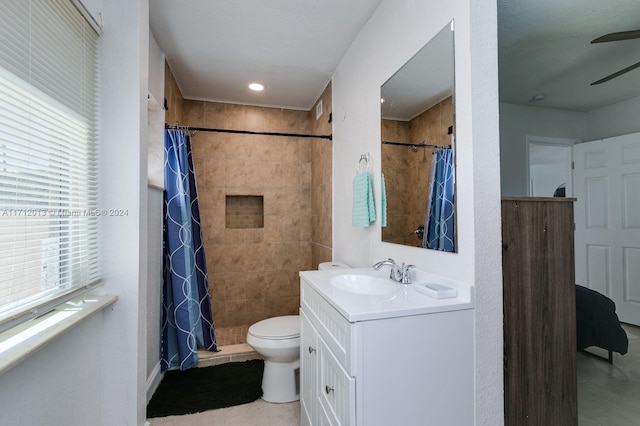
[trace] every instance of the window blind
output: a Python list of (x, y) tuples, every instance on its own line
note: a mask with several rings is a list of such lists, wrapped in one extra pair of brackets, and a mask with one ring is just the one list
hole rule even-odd
[(97, 127), (97, 34), (70, 0), (2, 0), (0, 11), (0, 322), (15, 318), (99, 280), (98, 246), (98, 219), (102, 213), (98, 208)]

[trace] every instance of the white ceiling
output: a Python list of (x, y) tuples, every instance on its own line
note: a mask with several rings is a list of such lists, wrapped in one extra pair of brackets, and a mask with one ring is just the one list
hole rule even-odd
[[(150, 0), (150, 23), (154, 37), (165, 54), (185, 98), (309, 110), (325, 88), (338, 64), (351, 43), (382, 0), (179, 0)], [(261, 93), (250, 92), (246, 86), (253, 81), (262, 83), (267, 88)]]
[[(640, 39), (594, 44), (590, 44), (591, 40), (608, 33), (640, 29), (640, 0), (498, 0), (499, 81), (501, 102), (557, 108), (585, 112), (635, 97), (640, 96), (640, 68), (608, 82), (595, 86), (589, 84), (621, 69), (640, 61)], [(546, 99), (539, 102), (529, 102), (532, 96), (539, 93), (546, 93)]]
[[(153, 34), (164, 52), (185, 98), (309, 110), (328, 82), (345, 51), (382, 0), (150, 0), (150, 22)], [(640, 39), (591, 45), (590, 40), (607, 33), (640, 29), (640, 0), (498, 0), (498, 26), (500, 97), (501, 102), (559, 108), (577, 111), (588, 111), (640, 95), (640, 68), (609, 82), (593, 87), (590, 83), (640, 60)], [(247, 84), (253, 81), (264, 83), (266, 90), (258, 94), (248, 91)], [(545, 93), (546, 99), (539, 102), (529, 102), (536, 93)]]

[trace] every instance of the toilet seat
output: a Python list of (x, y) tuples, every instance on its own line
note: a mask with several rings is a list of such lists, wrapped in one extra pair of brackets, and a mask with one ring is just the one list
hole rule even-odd
[(268, 340), (282, 340), (296, 338), (300, 336), (300, 317), (297, 315), (291, 315), (289, 316), (280, 316), (266, 319), (258, 322), (249, 327), (248, 333), (257, 338)]

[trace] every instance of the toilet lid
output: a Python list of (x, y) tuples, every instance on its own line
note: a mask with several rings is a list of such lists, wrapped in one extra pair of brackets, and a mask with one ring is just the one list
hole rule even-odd
[(254, 324), (249, 328), (248, 332), (252, 335), (259, 338), (277, 340), (299, 337), (300, 333), (300, 319), (298, 315), (292, 315), (290, 316), (282, 316), (265, 319)]

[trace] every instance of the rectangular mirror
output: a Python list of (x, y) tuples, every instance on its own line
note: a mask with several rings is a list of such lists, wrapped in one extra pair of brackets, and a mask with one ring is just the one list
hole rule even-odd
[(382, 228), (382, 241), (387, 242), (456, 253), (455, 163), (454, 48), (454, 28), (453, 20), (381, 86), (381, 126), (382, 142), (381, 146), (382, 170), (385, 182), (386, 202), (386, 223)]

